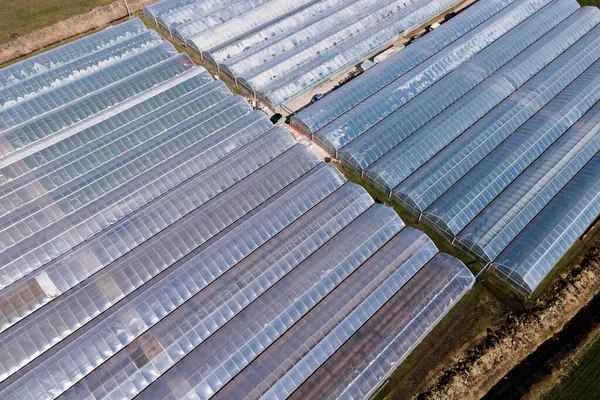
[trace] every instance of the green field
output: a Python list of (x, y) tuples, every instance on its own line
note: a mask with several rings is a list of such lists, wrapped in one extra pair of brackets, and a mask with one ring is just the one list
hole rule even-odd
[(8, 42), (31, 32), (38, 30), (75, 15), (86, 13), (93, 8), (110, 3), (114, 0), (23, 0), (0, 0), (0, 44)]
[(583, 6), (593, 6), (600, 7), (600, 0), (578, 0), (579, 4)]
[(544, 398), (546, 400), (557, 400), (568, 399), (572, 400), (587, 399), (600, 399), (600, 331), (589, 346), (573, 363), (573, 368), (569, 371), (568, 375), (561, 379), (561, 382), (550, 391)]

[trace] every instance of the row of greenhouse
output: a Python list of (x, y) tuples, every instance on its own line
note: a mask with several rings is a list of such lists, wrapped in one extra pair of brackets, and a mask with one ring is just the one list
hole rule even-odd
[(408, 209), (423, 222), (442, 232), (452, 242), (485, 263), (493, 265), (496, 272), (525, 294), (530, 295), (568, 250), (596, 220), (600, 211), (600, 31), (600, 9), (589, 7), (581, 8), (575, 0), (495, 0), (478, 2), (453, 19), (293, 117), (292, 125)]
[(365, 59), (380, 52), (428, 21), (457, 5), (461, 0), (237, 0), (215, 1), (164, 0), (143, 9), (145, 16), (167, 31), (171, 37), (185, 43), (214, 65), (275, 110), (283, 108), (293, 100), (354, 67)]
[(368, 398), (474, 284), (474, 277), (461, 261), (441, 252), (425, 234), (407, 227), (391, 208), (376, 203), (362, 187), (348, 182), (335, 167), (321, 162), (306, 146), (297, 143), (285, 129), (274, 127), (264, 113), (252, 110), (246, 99), (236, 95), (151, 30), (137, 18), (0, 69), (0, 398), (8, 400), (84, 399), (335, 398)]

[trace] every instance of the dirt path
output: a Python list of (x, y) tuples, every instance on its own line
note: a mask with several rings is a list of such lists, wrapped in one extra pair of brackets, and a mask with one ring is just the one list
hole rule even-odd
[[(532, 400), (544, 398), (541, 388), (550, 388), (561, 380), (572, 366), (578, 364), (575, 360), (578, 356), (596, 337), (600, 338), (600, 296), (597, 296), (585, 307), (559, 332), (540, 346), (530, 355), (522, 361), (498, 382), (482, 399), (487, 400), (527, 399)], [(586, 385), (592, 387), (596, 380)]]
[[(123, 0), (117, 0), (104, 6), (97, 7), (84, 14), (77, 15), (21, 37), (13, 41), (0, 45), (0, 65), (12, 61), (60, 42), (96, 29), (100, 29), (117, 20), (122, 19), (128, 16), (127, 9)], [(127, 0), (131, 14), (141, 11), (143, 7), (157, 1), (158, 0)]]
[(499, 329), (492, 331), (463, 357), (458, 360), (453, 367), (445, 371), (435, 384), (426, 392), (418, 396), (422, 399), (480, 399), (493, 386), (522, 360), (534, 351), (540, 345), (562, 329), (565, 325), (579, 310), (590, 302), (600, 291), (600, 246), (596, 246), (588, 251), (580, 266), (576, 268), (568, 275), (557, 281), (549, 295), (544, 300), (540, 300), (534, 309), (521, 313), (512, 312), (506, 316), (505, 322)]

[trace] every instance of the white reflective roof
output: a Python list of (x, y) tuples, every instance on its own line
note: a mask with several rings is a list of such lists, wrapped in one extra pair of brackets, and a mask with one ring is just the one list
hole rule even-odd
[[(494, 264), (499, 275), (529, 296), (578, 237), (598, 215), (595, 205), (583, 208), (577, 199), (595, 199), (593, 191), (574, 194), (568, 210), (564, 210), (564, 220), (555, 228), (550, 218), (540, 218), (548, 207), (557, 207), (558, 198), (581, 186), (569, 183), (577, 176), (590, 176), (596, 169), (586, 167), (600, 151), (600, 129), (597, 122), (600, 117), (600, 10), (595, 7), (582, 7), (574, 0), (491, 0), (475, 4), (365, 73), (293, 116), (291, 124), (417, 216), (481, 261)], [(539, 236), (540, 242), (524, 244), (534, 222), (537, 230), (551, 236)], [(528, 254), (519, 253), (526, 245)], [(545, 258), (534, 262), (536, 255)]]
[[(430, 264), (442, 255), (427, 236), (407, 228), (393, 209), (377, 204), (362, 187), (347, 182), (337, 168), (319, 161), (309, 148), (296, 142), (285, 129), (274, 127), (263, 112), (252, 110), (244, 98), (237, 96), (152, 31), (146, 30), (139, 20), (133, 20), (0, 70), (0, 329), (0, 398), (8, 400), (172, 398), (242, 398), (242, 392), (233, 392), (243, 369), (265, 375), (283, 365), (286, 373), (264, 391), (284, 398), (302, 385), (308, 371), (318, 372), (327, 358), (367, 324), (392, 299), (416, 300), (408, 284), (425, 269), (458, 279), (448, 300), (445, 288), (432, 282), (427, 294), (448, 309), (471, 287), (474, 277), (456, 258), (451, 269)], [(389, 327), (390, 333), (414, 323), (409, 316), (430, 312), (421, 302), (402, 311), (407, 319)], [(212, 7), (215, 3), (180, 0), (173, 9)], [(300, 337), (311, 348), (310, 357), (293, 352)], [(269, 359), (268, 347), (279, 347), (284, 358)], [(424, 330), (409, 338), (414, 346), (427, 334)]]

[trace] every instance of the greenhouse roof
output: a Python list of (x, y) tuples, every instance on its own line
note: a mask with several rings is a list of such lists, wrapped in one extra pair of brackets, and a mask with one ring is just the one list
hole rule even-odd
[[(292, 124), (341, 161), (357, 170), (367, 179), (457, 244), (483, 261), (497, 266), (496, 270), (527, 295), (532, 293), (552, 267), (599, 214), (592, 215), (595, 205), (581, 209), (577, 199), (588, 198), (598, 201), (592, 190), (575, 194), (564, 216), (570, 220), (555, 227), (548, 217), (546, 227), (539, 217), (577, 186), (571, 183), (586, 167), (600, 150), (598, 119), (600, 115), (600, 11), (594, 7), (580, 7), (575, 0), (495, 0), (477, 3), (457, 16), (293, 117)], [(545, 236), (536, 236), (536, 246), (521, 245), (533, 222)], [(543, 253), (545, 260), (531, 261)]]
[(363, 61), (393, 44), (397, 39), (456, 5), (461, 0), (227, 0), (223, 1), (207, 0), (188, 1), (174, 0), (164, 0), (144, 9), (146, 16), (168, 30), (170, 34), (187, 43), (203, 57), (210, 60), (247, 89), (276, 109)]
[[(313, 374), (327, 374), (328, 394), (368, 398), (473, 284), (474, 278), (462, 262), (440, 252), (427, 236), (406, 226), (392, 209), (376, 203), (362, 187), (348, 182), (335, 167), (321, 162), (306, 146), (296, 143), (286, 130), (273, 126), (264, 113), (252, 110), (244, 98), (232, 94), (228, 88), (135, 19), (33, 57), (0, 70), (0, 260), (0, 398), (10, 400), (141, 398), (180, 399), (241, 398), (247, 395), (286, 398), (304, 389)], [(367, 356), (379, 365), (346, 362), (350, 349), (365, 346), (358, 337), (374, 334)], [(325, 363), (338, 356), (346, 368), (332, 375)], [(398, 318), (380, 323), (389, 308)]]

